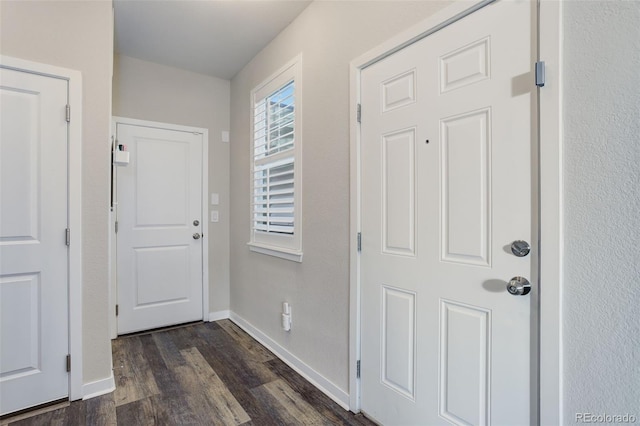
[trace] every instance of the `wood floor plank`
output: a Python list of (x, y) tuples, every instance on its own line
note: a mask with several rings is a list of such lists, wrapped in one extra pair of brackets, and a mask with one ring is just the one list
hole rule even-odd
[(172, 337), (176, 333), (171, 333), (179, 330), (170, 330), (173, 332), (161, 333), (153, 333), (152, 338), (159, 352), (167, 367), (170, 369), (186, 364), (186, 362), (182, 356), (178, 347)]
[(234, 368), (234, 365), (229, 365), (227, 361), (221, 355), (220, 349), (210, 345), (203, 345), (197, 347), (207, 362), (219, 376), (224, 383), (252, 420), (250, 424), (269, 426), (283, 424), (279, 419), (278, 412), (274, 407), (263, 404), (251, 393), (251, 388), (246, 385), (247, 378), (237, 374), (238, 370)]
[(210, 407), (210, 415), (207, 419), (213, 422), (228, 425), (240, 425), (251, 420), (249, 416), (226, 386), (196, 348), (191, 348), (180, 351), (187, 365), (177, 367), (177, 375), (183, 387), (189, 396), (199, 404), (204, 404)]
[(122, 405), (148, 397), (160, 393), (152, 371), (143, 352), (142, 338), (146, 336), (131, 336), (113, 341), (113, 350), (114, 376), (116, 383), (116, 388), (114, 398), (116, 406)]
[[(71, 402), (69, 406), (66, 409), (66, 413), (65, 413), (67, 425), (87, 425), (91, 424), (87, 419), (87, 411), (91, 409), (88, 408), (89, 405), (88, 402), (93, 400), (84, 401), (80, 400)], [(113, 402), (113, 394), (110, 394), (104, 397), (111, 399)], [(115, 405), (113, 405), (113, 419), (115, 423)], [(103, 397), (93, 398), (98, 399)]]
[(261, 356), (255, 352), (248, 352), (242, 347), (237, 344), (237, 341), (224, 332), (223, 334), (218, 336), (219, 345), (213, 346), (208, 346), (210, 353), (215, 355), (214, 360), (207, 359), (213, 369), (219, 373), (224, 369), (230, 369), (233, 375), (240, 379), (247, 388), (253, 388), (272, 381), (278, 378), (268, 367), (264, 362), (260, 362)]
[(222, 320), (217, 322), (219, 326), (223, 329), (243, 348), (258, 362), (265, 362), (274, 359), (274, 355), (268, 350), (236, 325), (229, 320)]
[(292, 424), (303, 425), (324, 425), (331, 426), (332, 424), (329, 420), (324, 417), (308, 403), (299, 394), (289, 387), (285, 381), (279, 379), (261, 386), (253, 390), (253, 394), (259, 394), (268, 395), (268, 398), (280, 405), (289, 416), (296, 421)]
[(180, 397), (183, 392), (173, 369), (168, 367), (163, 358), (158, 347), (155, 342), (152, 334), (145, 336), (141, 336), (142, 345), (144, 356), (151, 370), (156, 383), (163, 395), (176, 398)]
[(330, 420), (334, 425), (353, 425), (374, 426), (375, 424), (361, 414), (355, 414), (345, 410), (335, 410), (336, 403), (284, 363), (278, 359), (275, 359), (266, 363), (272, 371), (276, 374), (283, 380), (307, 402), (315, 408), (319, 412)]
[(169, 420), (164, 411), (164, 405), (158, 406), (156, 400), (152, 400), (153, 397), (149, 397), (118, 406), (116, 408), (117, 420), (119, 425), (140, 426), (147, 426), (167, 424)]
[(169, 425), (210, 425), (213, 423), (209, 421), (203, 421), (202, 419), (207, 417), (208, 413), (205, 406), (193, 404), (189, 395), (185, 394), (178, 398), (165, 396), (164, 401), (171, 419)]
[(203, 345), (207, 346), (212, 345), (216, 346), (220, 344), (215, 337), (220, 333), (224, 333), (221, 327), (214, 322), (198, 324), (197, 326), (185, 327), (181, 329), (171, 330), (161, 334), (166, 334), (171, 340), (177, 349), (180, 350), (187, 349), (195, 346), (199, 347)]
[(160, 425), (164, 426), (179, 425), (201, 425), (212, 424), (202, 422), (197, 414), (189, 405), (185, 396), (175, 396), (155, 395), (148, 398), (116, 407), (118, 425), (135, 426), (145, 426)]
[[(77, 404), (85, 407), (84, 413), (85, 423), (86, 425), (99, 426), (117, 426), (116, 407), (113, 393), (109, 394), (87, 400), (84, 404)], [(82, 424), (80, 416), (78, 416), (76, 421), (70, 412), (68, 416), (69, 425), (78, 425)], [(72, 411), (71, 408), (77, 406), (73, 404), (68, 411)]]

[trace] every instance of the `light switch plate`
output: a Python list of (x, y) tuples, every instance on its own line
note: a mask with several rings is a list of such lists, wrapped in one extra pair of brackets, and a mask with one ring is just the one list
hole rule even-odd
[(221, 134), (221, 141), (224, 143), (229, 143), (230, 141), (230, 136), (229, 131), (222, 131)]
[(217, 193), (211, 193), (211, 205), (218, 205), (219, 203), (219, 194)]
[(219, 222), (219, 211), (215, 210), (211, 211), (211, 222)]

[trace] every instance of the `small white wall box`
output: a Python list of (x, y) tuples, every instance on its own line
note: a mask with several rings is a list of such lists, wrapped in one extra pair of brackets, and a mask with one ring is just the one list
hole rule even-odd
[(126, 147), (123, 145), (118, 145), (115, 150), (114, 153), (114, 160), (113, 158), (114, 165), (119, 166), (126, 166), (129, 164), (130, 160), (130, 152), (126, 151)]

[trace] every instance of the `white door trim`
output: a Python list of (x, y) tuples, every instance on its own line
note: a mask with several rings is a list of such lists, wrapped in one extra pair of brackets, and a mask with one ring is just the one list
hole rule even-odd
[[(123, 117), (113, 116), (111, 121), (112, 123), (112, 135), (115, 139), (117, 124), (125, 124), (195, 133), (202, 134), (203, 139), (202, 148), (202, 192), (201, 197), (202, 213), (203, 237), (207, 242), (202, 245), (203, 309), (203, 321), (209, 321), (209, 246), (208, 239), (211, 235), (209, 231), (209, 225), (208, 182), (208, 129), (188, 126), (143, 120)], [(115, 225), (115, 215), (112, 213), (110, 230), (109, 234), (111, 248), (109, 257), (110, 271), (112, 270), (112, 277), (110, 285), (109, 298), (109, 306), (110, 312), (109, 316), (110, 332), (112, 338), (117, 338), (117, 321), (115, 313), (117, 284), (116, 278), (117, 276), (116, 272), (117, 266), (115, 252), (116, 242)], [(115, 178), (111, 185), (116, 185)]]
[(562, 333), (563, 328), (562, 305), (563, 273), (563, 234), (564, 230), (563, 207), (563, 154), (562, 89), (563, 83), (562, 54), (562, 3), (554, 0), (541, 0), (539, 10), (539, 58), (546, 63), (546, 86), (539, 90), (540, 182), (539, 206), (540, 230), (540, 275), (541, 289), (540, 293), (539, 354), (540, 369), (539, 374), (540, 403), (539, 424), (562, 424), (563, 420), (563, 356)]
[[(539, 166), (540, 174), (539, 214), (540, 226), (540, 274), (539, 373), (538, 399), (540, 412), (538, 417), (540, 424), (562, 424), (562, 326), (561, 322), (562, 272), (562, 170), (561, 63), (562, 3), (551, 0), (539, 0), (539, 59), (546, 61), (547, 84), (539, 90), (540, 122), (540, 144)], [(350, 409), (355, 412), (360, 411), (360, 382), (357, 376), (356, 366), (360, 356), (361, 343), (360, 326), (360, 257), (357, 245), (357, 238), (361, 228), (360, 157), (360, 127), (357, 121), (357, 107), (360, 102), (360, 77), (363, 69), (493, 1), (485, 0), (471, 3), (461, 0), (380, 45), (352, 61), (350, 67), (350, 246), (349, 403)]]
[(69, 395), (70, 400), (83, 399), (82, 316), (83, 303), (82, 292), (82, 224), (81, 220), (82, 212), (81, 184), (82, 172), (82, 74), (78, 71), (25, 60), (7, 56), (0, 56), (0, 67), (61, 79), (68, 81), (68, 95), (71, 115), (68, 131), (68, 221), (71, 232), (71, 242), (69, 249), (69, 350), (73, 367), (70, 372)]

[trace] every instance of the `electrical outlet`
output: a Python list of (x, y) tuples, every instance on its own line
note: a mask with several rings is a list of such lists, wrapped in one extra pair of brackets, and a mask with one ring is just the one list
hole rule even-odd
[(215, 210), (211, 211), (211, 222), (219, 222), (219, 211)]

